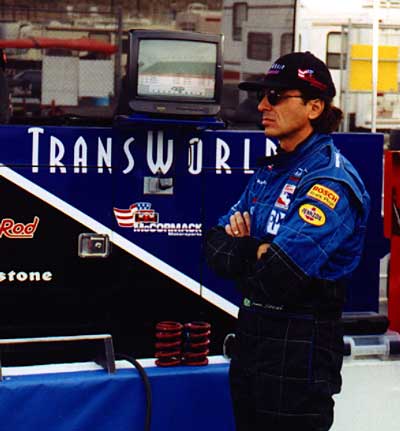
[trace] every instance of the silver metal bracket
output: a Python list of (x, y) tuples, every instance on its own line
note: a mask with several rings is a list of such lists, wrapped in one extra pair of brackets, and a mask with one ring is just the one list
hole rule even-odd
[(2, 354), (17, 349), (18, 346), (26, 344), (40, 343), (44, 344), (55, 343), (69, 343), (74, 345), (74, 349), (76, 349), (78, 343), (90, 344), (93, 348), (94, 357), (94, 361), (103, 367), (110, 374), (115, 373), (116, 369), (115, 362), (115, 358), (112, 337), (110, 334), (89, 334), (91, 335), (68, 336), (40, 337), (32, 338), (0, 339), (0, 381), (3, 381), (2, 368)]

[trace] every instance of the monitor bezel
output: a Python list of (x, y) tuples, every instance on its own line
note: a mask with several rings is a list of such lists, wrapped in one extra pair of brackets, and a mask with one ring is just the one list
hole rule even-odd
[[(219, 34), (202, 33), (183, 31), (159, 30), (139, 30), (135, 29), (129, 31), (129, 45), (127, 75), (127, 86), (129, 105), (133, 112), (166, 115), (186, 115), (190, 116), (197, 115), (217, 115), (220, 110), (222, 91), (223, 67), (223, 36)], [(178, 40), (211, 43), (216, 44), (215, 90), (213, 98), (199, 98), (179, 96), (166, 96), (138, 95), (138, 60), (140, 41), (145, 40)]]

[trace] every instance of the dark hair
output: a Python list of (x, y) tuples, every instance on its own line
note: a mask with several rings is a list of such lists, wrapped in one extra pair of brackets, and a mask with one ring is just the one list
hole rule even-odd
[(319, 96), (310, 94), (303, 94), (303, 98), (305, 102), (314, 99), (321, 99), (324, 103), (324, 107), (323, 111), (320, 116), (315, 119), (311, 120), (310, 122), (315, 132), (320, 133), (331, 133), (338, 130), (340, 123), (343, 118), (343, 113), (341, 109), (333, 105), (332, 104), (332, 98), (328, 97)]

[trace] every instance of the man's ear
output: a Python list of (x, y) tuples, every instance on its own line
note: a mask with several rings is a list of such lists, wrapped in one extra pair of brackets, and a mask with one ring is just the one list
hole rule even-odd
[(323, 111), (325, 106), (325, 102), (323, 100), (319, 99), (313, 99), (308, 101), (309, 107), (309, 115), (308, 115), (310, 120), (313, 120), (319, 117)]

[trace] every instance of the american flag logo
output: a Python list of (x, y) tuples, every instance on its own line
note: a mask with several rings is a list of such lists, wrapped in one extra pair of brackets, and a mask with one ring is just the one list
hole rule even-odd
[(134, 227), (134, 223), (141, 222), (145, 223), (149, 223), (158, 222), (158, 214), (151, 207), (151, 203), (147, 202), (138, 202), (133, 204), (127, 209), (113, 208), (114, 214), (116, 218), (118, 225), (125, 228)]
[(301, 70), (303, 69), (298, 69), (298, 77), (303, 80), (309, 82), (311, 86), (315, 87), (321, 90), (326, 90), (328, 86), (324, 84), (319, 81), (313, 76), (314, 72), (315, 71), (311, 69)]

